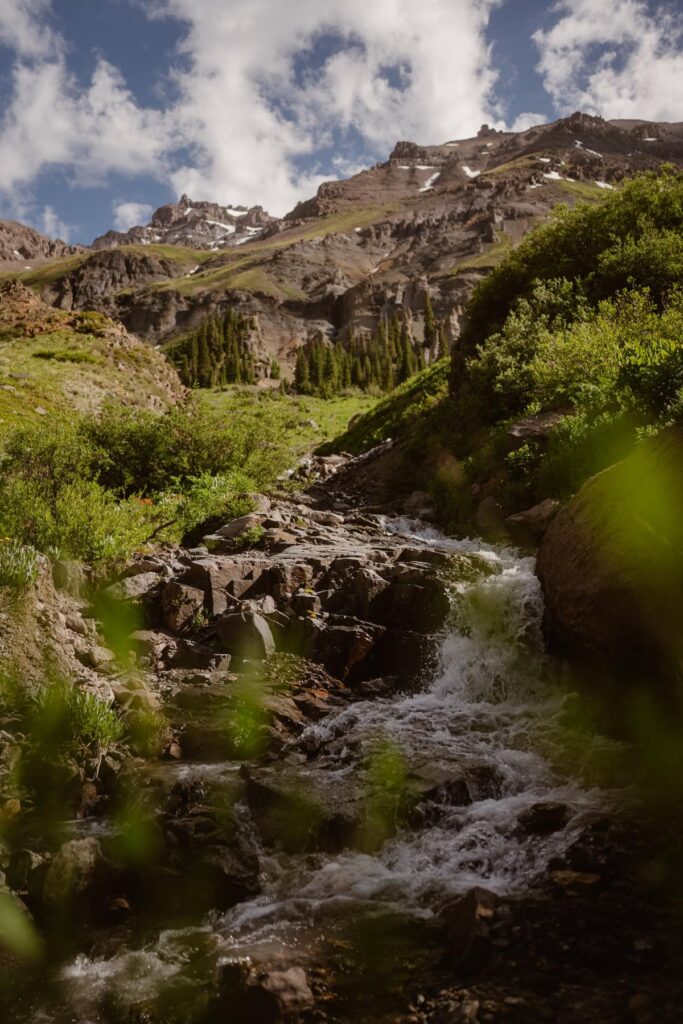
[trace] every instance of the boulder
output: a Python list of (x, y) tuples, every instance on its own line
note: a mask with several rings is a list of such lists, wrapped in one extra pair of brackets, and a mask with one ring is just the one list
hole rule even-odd
[(491, 931), (497, 901), (494, 894), (484, 889), (478, 887), (471, 890), (453, 905), (449, 909), (444, 915), (447, 935), (447, 951), (446, 958), (449, 966), (460, 977), (469, 977), (480, 973), (491, 961), (494, 949)]
[(290, 1020), (297, 1020), (314, 1006), (314, 999), (304, 970), (297, 966), (270, 968), (252, 966), (251, 962), (228, 962), (220, 965), (218, 980), (219, 996), (211, 1003), (206, 1019), (206, 1024), (224, 1024), (229, 1020), (243, 1021), (252, 1024), (273, 1024)]
[(264, 514), (252, 513), (239, 517), (222, 526), (215, 531), (216, 535), (224, 539), (233, 540), (237, 538), (246, 531), (262, 525), (266, 517)]
[(189, 627), (204, 605), (204, 591), (173, 580), (165, 585), (162, 592), (162, 606), (165, 626), (173, 632), (178, 633)]
[(517, 544), (524, 547), (535, 547), (541, 540), (560, 507), (560, 502), (552, 498), (548, 498), (528, 509), (505, 518), (505, 524), (512, 540)]
[(532, 835), (545, 836), (563, 830), (570, 818), (570, 811), (566, 804), (557, 802), (537, 802), (520, 813), (517, 818), (518, 822), (525, 832)]
[(562, 653), (591, 660), (602, 667), (621, 669), (622, 683), (630, 674), (641, 675), (650, 685), (683, 659), (683, 472), (683, 427), (677, 426), (641, 443), (629, 457), (586, 482), (575, 497), (554, 517), (542, 541), (537, 560), (537, 571), (545, 598), (545, 628), (551, 646)]
[(203, 903), (207, 910), (224, 911), (244, 900), (255, 896), (260, 892), (259, 875), (259, 861), (254, 852), (221, 845), (208, 847), (202, 851), (196, 869), (196, 877), (201, 883), (205, 891)]
[(551, 434), (560, 422), (573, 413), (569, 410), (555, 410), (531, 415), (517, 422), (508, 428), (507, 433), (508, 444), (510, 451), (515, 450), (528, 443), (543, 445), (547, 444)]
[(217, 620), (215, 624), (216, 632), (220, 641), (230, 654), (244, 658), (260, 660), (269, 657), (275, 652), (276, 646), (272, 631), (268, 623), (264, 617), (256, 612), (243, 612), (225, 615)]
[(67, 904), (92, 892), (95, 884), (97, 870), (103, 860), (98, 840), (92, 837), (65, 842), (54, 855), (46, 871), (43, 886), (43, 897), (46, 903), (54, 907)]
[(125, 578), (106, 588), (106, 593), (112, 600), (123, 602), (140, 602), (158, 588), (160, 584), (160, 575), (155, 572), (148, 572)]
[(166, 659), (167, 668), (190, 670), (188, 669), (228, 672), (231, 659), (229, 654), (217, 651), (205, 644), (187, 639), (182, 639), (177, 641), (171, 653)]

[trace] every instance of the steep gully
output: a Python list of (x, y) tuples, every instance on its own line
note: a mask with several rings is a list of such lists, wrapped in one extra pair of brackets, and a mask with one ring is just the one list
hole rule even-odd
[[(177, 731), (173, 759), (142, 768), (166, 834), (177, 843), (210, 844), (210, 855), (188, 860), (171, 851), (172, 882), (194, 896), (192, 876), (220, 865), (220, 901), (189, 923), (161, 913), (153, 926), (95, 927), (82, 951), (60, 971), (55, 1002), (20, 1018), (38, 1022), (322, 1020), (345, 1021), (646, 1020), (654, 991), (662, 1020), (675, 1019), (667, 1001), (676, 986), (657, 975), (658, 918), (644, 915), (637, 890), (625, 893), (623, 826), (628, 798), (609, 774), (617, 745), (575, 724), (567, 671), (543, 652), (542, 599), (532, 557), (481, 542), (446, 538), (422, 521), (357, 507), (354, 497), (334, 491), (333, 481), (304, 494), (265, 504), (250, 522), (220, 529), (200, 548), (175, 552), (125, 578), (111, 597), (141, 604), (152, 628), (137, 634), (142, 666)], [(267, 729), (259, 757), (237, 760), (221, 716), (272, 641), (281, 650), (303, 652), (326, 669), (302, 684), (302, 666), (292, 658), (293, 688), (266, 688)], [(198, 594), (212, 606), (202, 637), (189, 640), (182, 624)], [(106, 845), (112, 822), (85, 817), (72, 825), (74, 838)], [(235, 531), (254, 524), (266, 529), (269, 552), (235, 550)], [(215, 822), (229, 808), (230, 839), (215, 839)], [(231, 676), (211, 646), (233, 653)]]

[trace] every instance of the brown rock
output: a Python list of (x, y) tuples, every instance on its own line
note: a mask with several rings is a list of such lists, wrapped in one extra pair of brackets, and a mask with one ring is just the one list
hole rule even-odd
[(204, 595), (203, 591), (175, 581), (170, 581), (164, 587), (162, 594), (162, 608), (166, 627), (172, 631), (178, 633), (190, 626), (194, 618), (204, 605)]
[(269, 625), (264, 617), (254, 612), (227, 614), (216, 621), (215, 628), (220, 641), (225, 647), (229, 653), (240, 657), (260, 660), (268, 657), (275, 652), (275, 641)]

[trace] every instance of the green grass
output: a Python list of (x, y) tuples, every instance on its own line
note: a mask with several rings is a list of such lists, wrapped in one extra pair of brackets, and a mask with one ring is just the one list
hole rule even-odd
[(361, 453), (389, 438), (403, 438), (410, 434), (418, 437), (420, 430), (428, 424), (433, 413), (448, 396), (449, 359), (444, 358), (416, 375), (370, 407), (343, 433), (335, 437), (331, 444), (326, 446), (326, 450)]
[(555, 182), (563, 191), (574, 197), (584, 201), (597, 202), (604, 198), (604, 190), (602, 190), (593, 182), (584, 182), (565, 179)]
[(465, 271), (479, 269), (486, 269), (497, 266), (514, 247), (514, 242), (508, 234), (501, 232), (498, 237), (498, 241), (488, 247), (485, 252), (474, 256), (465, 258), (448, 271), (448, 276), (455, 276)]
[(30, 338), (24, 337), (21, 330), (5, 327), (0, 338), (0, 440), (13, 427), (25, 425), (42, 417), (68, 417), (75, 411), (88, 411), (99, 406), (105, 398), (110, 397), (129, 405), (148, 406), (151, 395), (158, 398), (162, 406), (168, 402), (168, 392), (164, 386), (173, 372), (160, 354), (147, 345), (131, 342), (129, 346), (115, 345), (106, 337), (73, 329), (68, 322), (68, 315), (64, 314), (65, 325)]
[(482, 177), (504, 173), (516, 169), (523, 169), (538, 166), (538, 161), (536, 157), (532, 156), (522, 156), (506, 162), (497, 166), (489, 168), (482, 172)]
[[(292, 462), (313, 448), (331, 441), (346, 432), (351, 419), (372, 409), (376, 402), (376, 398), (360, 393), (343, 396), (328, 400), (311, 396), (285, 395), (278, 390), (268, 390), (246, 386), (236, 386), (223, 389), (214, 389), (198, 392), (202, 401), (229, 417), (237, 415), (244, 416), (266, 416), (279, 426), (290, 447)], [(311, 419), (317, 425), (317, 429), (310, 424)]]

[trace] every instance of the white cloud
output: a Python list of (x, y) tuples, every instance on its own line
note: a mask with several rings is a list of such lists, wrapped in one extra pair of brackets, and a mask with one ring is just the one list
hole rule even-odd
[[(80, 84), (68, 70), (69, 48), (50, 26), (50, 0), (0, 0), (0, 40), (15, 48), (16, 60), (11, 75), (12, 93), (0, 117), (0, 195), (26, 197), (27, 185), (48, 168), (66, 168), (77, 186), (102, 184), (110, 174), (150, 175), (195, 198), (230, 203), (260, 203), (279, 214), (313, 193), (323, 178), (348, 173), (385, 156), (395, 141), (402, 138), (427, 143), (472, 135), (483, 121), (502, 128), (504, 108), (495, 98), (497, 78), (486, 33), (490, 11), (506, 0), (301, 0), (135, 0), (151, 18), (176, 18), (182, 25), (181, 61), (168, 69), (174, 96), (162, 110), (142, 107), (113, 65), (100, 58), (90, 82)], [(671, 12), (649, 17), (644, 0), (616, 0), (606, 18), (603, 0), (559, 0), (551, 27), (535, 33), (544, 85), (562, 113), (577, 108), (615, 116), (677, 117), (683, 107), (683, 58), (678, 51), (681, 17)], [(516, 118), (512, 129), (521, 130), (546, 119), (529, 111)], [(340, 43), (323, 51), (316, 45), (321, 36)], [(128, 219), (122, 204), (120, 224)]]
[(58, 238), (64, 241), (68, 241), (71, 235), (72, 227), (61, 220), (54, 208), (47, 204), (43, 209), (40, 219), (40, 228), (43, 233), (51, 238)]
[(126, 232), (129, 228), (140, 225), (145, 225), (149, 220), (153, 212), (153, 207), (148, 204), (131, 201), (123, 201), (117, 200), (112, 204), (114, 215), (114, 227), (117, 231)]
[(76, 184), (92, 184), (112, 172), (131, 174), (159, 173), (168, 144), (167, 115), (139, 107), (115, 68), (100, 59), (88, 87), (79, 90), (68, 71), (62, 58), (50, 62), (20, 63), (14, 67), (12, 99), (0, 124), (0, 150), (3, 155), (0, 177), (0, 189), (10, 190), (33, 178), (49, 165), (64, 165), (70, 167)]
[(513, 132), (521, 132), (535, 126), (544, 124), (548, 122), (547, 115), (531, 112), (523, 112), (517, 116), (509, 130)]
[(0, 0), (0, 44), (9, 47), (22, 57), (43, 58), (50, 56), (61, 49), (62, 42), (57, 34), (44, 21), (50, 10), (50, 0)]
[[(179, 18), (188, 26), (182, 49), (190, 66), (175, 76), (181, 97), (176, 112), (183, 136), (192, 142), (192, 156), (171, 175), (177, 191), (225, 202), (260, 202), (279, 213), (316, 188), (321, 176), (297, 170), (297, 158), (314, 154), (351, 130), (361, 142), (364, 160), (381, 158), (399, 137), (424, 142), (472, 134), (483, 121), (498, 122), (499, 115), (492, 97), (496, 79), (485, 34), (489, 14), (499, 0), (375, 0), (301, 0), (286, 4), (276, 0), (148, 0), (149, 14)], [(319, 67), (297, 77), (297, 61), (314, 51), (315, 41), (323, 32), (346, 42)], [(387, 70), (401, 68), (401, 88)], [(358, 160), (357, 144), (349, 154), (352, 164)]]
[(683, 109), (683, 14), (661, 4), (655, 16), (651, 15), (644, 0), (614, 0), (607, 9), (603, 0), (562, 0), (554, 7), (559, 19), (546, 31), (539, 30), (533, 36), (540, 53), (539, 69), (546, 89), (562, 114), (578, 109), (610, 118), (638, 118), (656, 120), (680, 120)]

